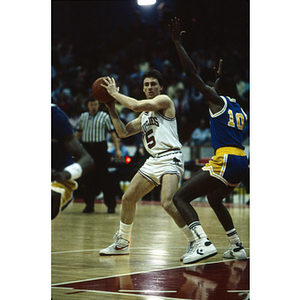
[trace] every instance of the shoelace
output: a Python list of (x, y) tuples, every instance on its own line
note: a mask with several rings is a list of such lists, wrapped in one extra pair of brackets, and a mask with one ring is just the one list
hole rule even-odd
[(123, 240), (127, 242), (128, 244), (131, 242), (123, 238), (118, 234), (120, 232), (118, 231), (117, 231), (114, 237), (115, 241), (115, 242), (117, 245), (119, 240)]
[(192, 241), (191, 243), (190, 241), (186, 250), (186, 254), (187, 253), (193, 252), (192, 251), (194, 248), (196, 243), (195, 242), (197, 241)]

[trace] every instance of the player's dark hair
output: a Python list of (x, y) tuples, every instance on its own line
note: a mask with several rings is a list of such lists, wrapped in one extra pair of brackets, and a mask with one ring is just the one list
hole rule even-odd
[(158, 70), (154, 69), (152, 70), (151, 70), (143, 74), (142, 79), (142, 87), (143, 85), (144, 79), (147, 78), (152, 77), (157, 79), (161, 87), (162, 85), (163, 87), (163, 76)]
[(218, 90), (221, 90), (223, 95), (226, 96), (228, 96), (237, 100), (240, 98), (237, 89), (236, 83), (232, 78), (225, 76), (223, 76), (219, 78), (218, 83)]

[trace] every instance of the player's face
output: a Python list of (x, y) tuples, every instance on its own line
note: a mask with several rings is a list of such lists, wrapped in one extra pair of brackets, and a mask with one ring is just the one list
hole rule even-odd
[(143, 84), (143, 91), (145, 94), (147, 98), (147, 99), (151, 99), (155, 97), (160, 94), (160, 93), (162, 89), (162, 85), (161, 87), (157, 79), (152, 77), (148, 77), (150, 78), (145, 78)]
[(95, 101), (89, 101), (87, 105), (90, 115), (92, 115), (92, 116), (96, 114), (98, 111), (99, 107), (99, 103), (96, 99)]

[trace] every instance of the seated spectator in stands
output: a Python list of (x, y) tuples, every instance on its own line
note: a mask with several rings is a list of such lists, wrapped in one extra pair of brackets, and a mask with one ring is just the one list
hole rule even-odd
[(186, 114), (189, 112), (190, 108), (190, 106), (188, 98), (183, 85), (179, 85), (177, 89), (176, 88), (176, 93), (177, 97), (174, 99), (173, 100), (175, 106), (176, 112), (177, 115)]
[(180, 88), (184, 90), (184, 83), (182, 81), (178, 81), (178, 80), (177, 76), (173, 75), (171, 79), (171, 83), (170, 84), (167, 88), (166, 91), (168, 96), (172, 99), (176, 99), (178, 95), (177, 94), (177, 89), (181, 89)]
[[(122, 143), (122, 139), (118, 138), (117, 139), (122, 155), (122, 157), (124, 157), (129, 156), (129, 152), (126, 146)], [(109, 150), (108, 148), (108, 151), (113, 157), (116, 157), (116, 151), (113, 143), (112, 142), (112, 146)]]
[(126, 122), (127, 123), (128, 123), (134, 119), (136, 118), (136, 114), (134, 112), (123, 106), (122, 105), (122, 109), (120, 113), (120, 118)]
[(210, 128), (209, 128), (207, 120), (202, 118), (199, 123), (199, 127), (198, 127), (192, 132), (190, 142), (190, 146), (200, 146), (206, 143), (206, 142), (210, 142), (211, 136)]
[(150, 69), (150, 65), (148, 61), (146, 60), (144, 56), (142, 56), (138, 65), (139, 70), (141, 75), (145, 74), (144, 73), (149, 71)]
[(112, 65), (110, 64), (106, 64), (104, 68), (105, 68), (105, 73), (103, 74), (108, 74), (105, 76), (109, 76), (112, 77), (117, 81), (118, 81), (118, 77), (119, 77), (117, 73), (114, 72), (114, 69)]

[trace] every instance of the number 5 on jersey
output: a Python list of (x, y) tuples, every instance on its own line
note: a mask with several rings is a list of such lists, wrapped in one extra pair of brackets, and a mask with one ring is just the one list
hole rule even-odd
[(150, 130), (145, 133), (147, 134), (145, 134), (148, 147), (151, 149), (156, 145), (155, 137), (150, 135), (153, 133), (153, 129), (150, 129)]

